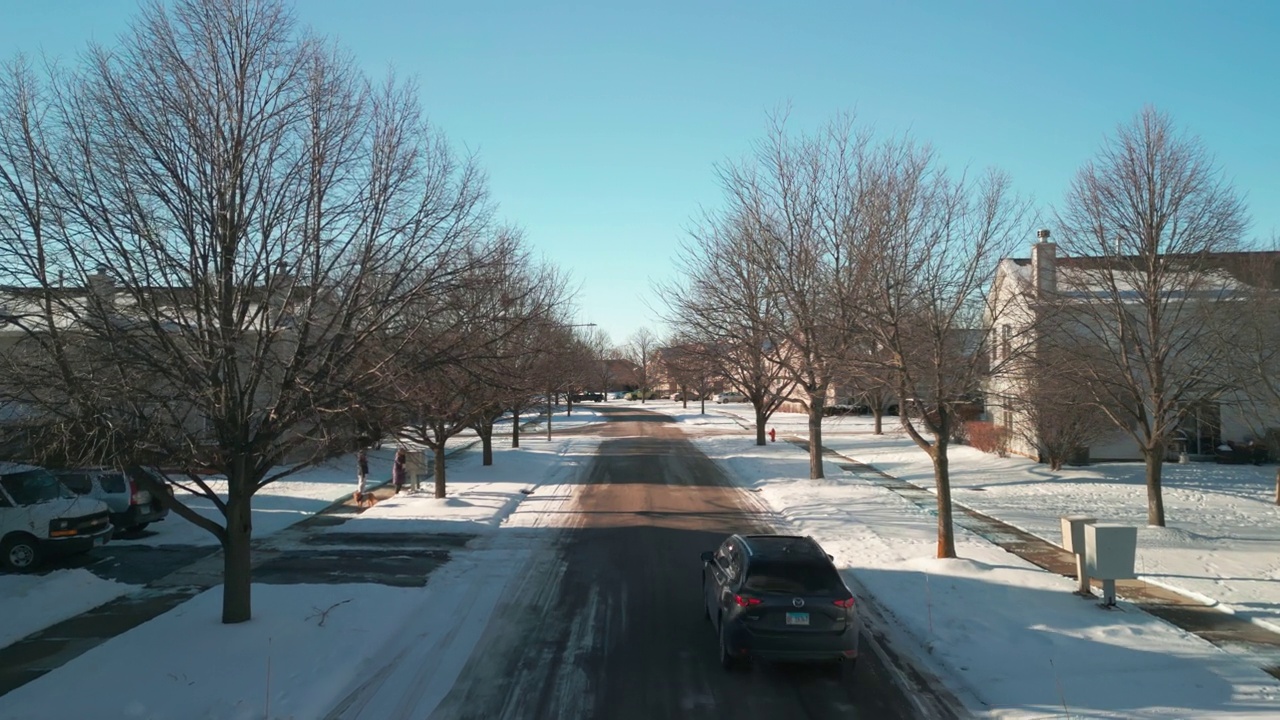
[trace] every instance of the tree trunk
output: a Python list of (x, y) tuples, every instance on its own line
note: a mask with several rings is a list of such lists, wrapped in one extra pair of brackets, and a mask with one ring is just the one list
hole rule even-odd
[(443, 441), (434, 448), (434, 468), (435, 498), (442, 498), (446, 497), (446, 476), (445, 447)]
[(482, 443), (482, 466), (491, 466), (493, 463), (493, 449), (492, 445), (493, 421), (486, 421), (479, 433)]
[(761, 446), (766, 445), (766, 419), (763, 410), (758, 407), (755, 408), (756, 426), (756, 445)]
[(873, 434), (878, 435), (883, 435), (883, 421), (884, 411), (882, 406), (877, 405), (877, 406), (873, 408), (874, 428)]
[(229, 493), (226, 511), (227, 531), (223, 547), (224, 553), (224, 584), (222, 618), (224, 624), (242, 623), (251, 619), (251, 551), (250, 544), (252, 536), (251, 507), (250, 496), (245, 488), (239, 487)]
[(515, 448), (519, 448), (520, 428), (520, 413), (517, 411), (513, 411), (512, 416), (512, 443), (511, 447)]
[(1146, 480), (1148, 500), (1148, 526), (1165, 527), (1165, 517), (1162, 494), (1162, 473), (1164, 461), (1164, 448), (1163, 443), (1155, 443), (1154, 447), (1144, 449), (1144, 459), (1146, 463)]
[(938, 527), (937, 558), (955, 558), (956, 556), (949, 471), (948, 445), (946, 437), (936, 437), (932, 455), (934, 467), (937, 502)]
[(810, 444), (810, 479), (820, 479), (824, 477), (823, 462), (822, 429), (823, 411), (825, 403), (825, 392), (816, 399), (811, 396), (809, 404), (808, 425)]

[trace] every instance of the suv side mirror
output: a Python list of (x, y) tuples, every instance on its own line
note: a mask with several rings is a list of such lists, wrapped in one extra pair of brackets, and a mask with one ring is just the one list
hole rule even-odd
[(705, 551), (701, 553), (701, 558), (702, 562), (707, 563), (713, 563), (714, 555), (712, 551)]

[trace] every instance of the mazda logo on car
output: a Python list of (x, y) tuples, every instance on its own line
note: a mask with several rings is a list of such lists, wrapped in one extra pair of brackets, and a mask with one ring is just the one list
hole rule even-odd
[(803, 598), (797, 597), (793, 599), (792, 603), (794, 607), (799, 608), (803, 607), (805, 603)]

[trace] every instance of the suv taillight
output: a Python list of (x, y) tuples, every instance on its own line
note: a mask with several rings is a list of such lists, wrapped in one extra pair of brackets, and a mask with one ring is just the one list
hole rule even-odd
[(835, 605), (842, 608), (853, 608), (855, 601), (853, 597), (848, 597), (850, 598), (835, 600), (834, 603)]
[(763, 602), (760, 598), (741, 595), (735, 595), (734, 598), (735, 603), (739, 606), (744, 607), (759, 605)]

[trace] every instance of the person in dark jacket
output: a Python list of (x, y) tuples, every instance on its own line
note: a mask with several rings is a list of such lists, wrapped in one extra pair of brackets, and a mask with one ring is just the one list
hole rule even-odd
[(358, 496), (363, 496), (366, 492), (366, 485), (369, 472), (369, 467), (366, 450), (362, 448), (358, 451), (357, 460), (358, 464), (357, 471), (357, 479), (358, 483), (357, 492)]
[(392, 482), (395, 492), (399, 493), (404, 485), (406, 480), (406, 451), (404, 447), (398, 447), (394, 459), (392, 471)]

